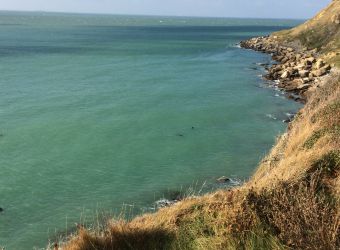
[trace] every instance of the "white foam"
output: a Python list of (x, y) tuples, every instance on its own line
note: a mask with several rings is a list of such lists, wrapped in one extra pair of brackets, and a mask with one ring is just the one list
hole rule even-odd
[(266, 117), (271, 118), (269, 119), (277, 120), (277, 118), (271, 114), (266, 114)]

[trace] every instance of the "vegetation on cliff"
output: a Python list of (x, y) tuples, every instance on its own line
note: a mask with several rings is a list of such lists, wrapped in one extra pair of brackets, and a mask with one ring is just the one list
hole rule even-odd
[[(104, 230), (94, 232), (82, 228), (63, 248), (72, 250), (81, 249), (292, 249), (340, 249), (340, 99), (340, 75), (338, 70), (333, 68), (330, 74), (318, 79), (309, 91), (306, 105), (289, 125), (287, 132), (278, 138), (277, 144), (265, 158), (249, 181), (240, 187), (228, 190), (221, 190), (205, 196), (185, 199), (168, 208), (164, 208), (153, 214), (146, 214), (131, 221), (109, 220)], [(319, 56), (335, 62), (339, 56), (335, 52), (339, 47), (339, 24), (333, 16), (339, 13), (340, 1), (337, 0), (313, 19), (294, 29), (274, 34), (276, 40), (302, 46), (308, 46), (308, 50), (317, 48)]]
[(301, 46), (306, 49), (315, 49), (325, 59), (330, 63), (334, 63), (338, 68), (340, 64), (340, 0), (333, 0), (331, 4), (317, 15), (313, 18), (309, 20), (305, 23), (293, 29), (281, 31), (273, 34), (273, 36), (277, 36), (281, 42), (289, 42), (294, 43)]

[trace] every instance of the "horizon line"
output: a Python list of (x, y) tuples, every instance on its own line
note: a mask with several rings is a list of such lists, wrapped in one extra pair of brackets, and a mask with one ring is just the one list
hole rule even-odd
[(267, 20), (265, 19), (278, 20), (307, 20), (310, 18), (290, 18), (268, 17), (248, 17), (226, 16), (204, 16), (176, 15), (168, 15), (146, 14), (126, 14), (120, 13), (92, 12), (88, 12), (66, 11), (57, 11), (35, 10), (19, 10), (9, 9), (3, 10), (5, 9), (0, 9), (0, 12), (16, 12), (41, 13), (60, 14), (64, 14), (87, 15), (91, 15), (122, 16), (132, 16), (157, 17), (161, 17), (192, 18), (202, 18), (233, 19), (262, 19)]

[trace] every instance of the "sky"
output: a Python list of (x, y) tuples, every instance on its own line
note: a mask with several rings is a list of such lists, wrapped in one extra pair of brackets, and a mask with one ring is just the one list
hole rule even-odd
[(289, 18), (304, 19), (309, 18), (316, 14), (319, 10), (332, 1), (330, 0), (239, 0), (0, 0), (0, 10), (14, 10), (37, 11), (69, 12), (92, 13), (125, 14), (152, 15), (181, 16), (240, 17), (273, 18)]

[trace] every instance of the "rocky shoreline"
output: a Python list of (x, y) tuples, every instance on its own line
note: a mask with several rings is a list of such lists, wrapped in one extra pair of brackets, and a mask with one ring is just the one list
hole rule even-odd
[(262, 36), (239, 42), (241, 47), (246, 49), (250, 49), (271, 55), (273, 60), (277, 62), (266, 68), (268, 71), (264, 78), (273, 82), (279, 88), (284, 90), (289, 93), (289, 97), (297, 101), (305, 102), (308, 97), (308, 89), (318, 86), (319, 78), (329, 73), (332, 67), (319, 58), (317, 49), (311, 50), (297, 46), (289, 46), (281, 45), (276, 36)]

